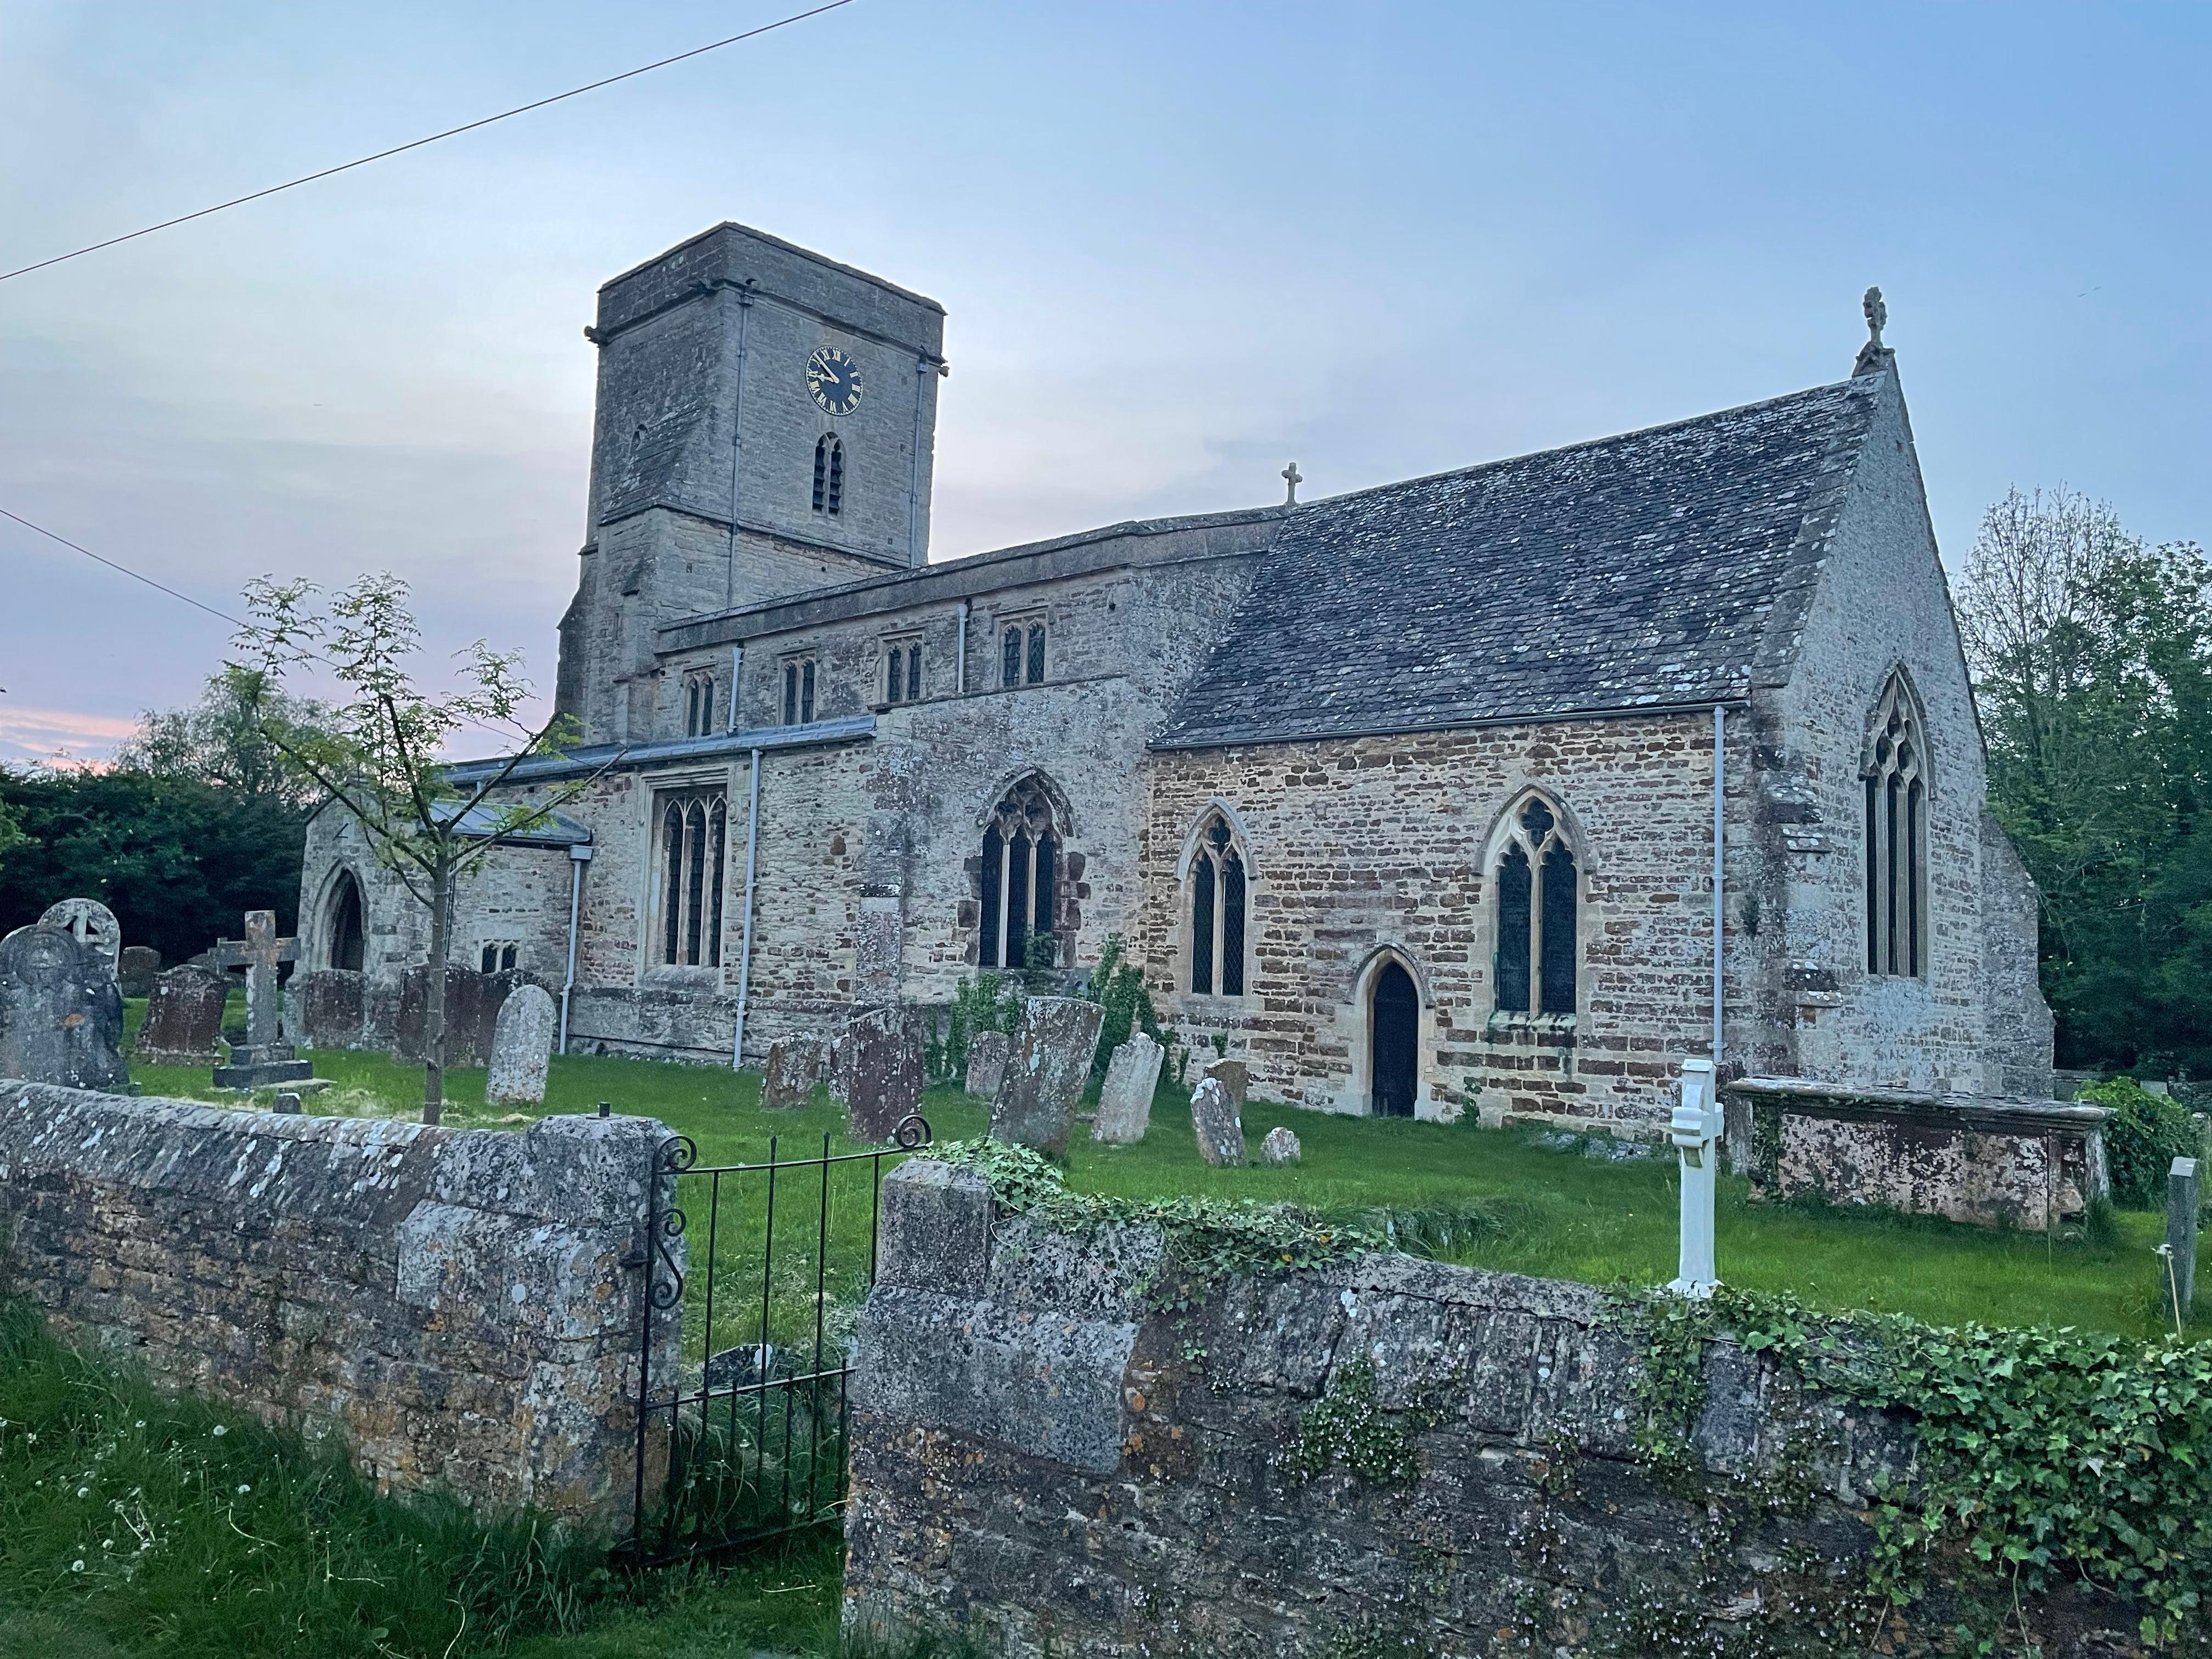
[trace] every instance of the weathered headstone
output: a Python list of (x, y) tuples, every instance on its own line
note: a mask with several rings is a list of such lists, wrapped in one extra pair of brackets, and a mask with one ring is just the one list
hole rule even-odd
[(41, 915), (39, 925), (62, 928), (97, 953), (111, 978), (118, 975), (121, 945), (119, 922), (110, 909), (100, 902), (83, 898), (72, 898), (57, 902)]
[(301, 1095), (295, 1092), (279, 1092), (275, 1097), (273, 1110), (276, 1115), (301, 1115), (303, 1111)]
[(1108, 1066), (1092, 1131), (1093, 1140), (1110, 1144), (1134, 1144), (1144, 1139), (1164, 1052), (1160, 1044), (1139, 1030), (1114, 1051)]
[(2170, 1316), (2183, 1323), (2190, 1319), (2194, 1300), (2201, 1192), (2198, 1159), (2176, 1157), (2170, 1165), (2160, 1298)]
[(849, 1109), (849, 1133), (854, 1141), (880, 1143), (892, 1141), (900, 1123), (919, 1111), (924, 1081), (924, 1053), (919, 1027), (894, 1006), (856, 1015), (847, 1024), (841, 1058)]
[(498, 1011), (486, 1081), (486, 1103), (538, 1103), (544, 1100), (550, 1059), (558, 1025), (558, 1009), (550, 994), (536, 984), (523, 984), (508, 995)]
[(16, 930), (0, 941), (0, 1077), (98, 1091), (126, 1090), (130, 1078), (120, 1052), (123, 1011), (120, 994), (109, 964), (94, 946), (82, 942), (64, 928), (41, 924)]
[(1297, 1134), (1286, 1127), (1279, 1126), (1268, 1131), (1262, 1139), (1260, 1147), (1261, 1164), (1277, 1167), (1298, 1164), (1302, 1160), (1302, 1147)]
[(215, 1067), (212, 1082), (219, 1088), (249, 1089), (301, 1080), (313, 1076), (312, 1064), (297, 1059), (293, 1046), (280, 1040), (277, 968), (283, 963), (298, 959), (298, 940), (277, 939), (273, 910), (246, 912), (244, 940), (217, 942), (216, 961), (227, 969), (244, 968), (247, 984), (247, 1043), (233, 1046), (228, 1064)]
[(1191, 1106), (1193, 1127), (1201, 1159), (1215, 1167), (1242, 1166), (1247, 1160), (1240, 1117), (1224, 1084), (1218, 1078), (1203, 1078), (1192, 1094)]
[(970, 1040), (964, 1087), (967, 1093), (987, 1101), (994, 1098), (1004, 1076), (1010, 1048), (1010, 1039), (1006, 1034), (994, 1030), (976, 1033)]
[(1206, 1063), (1200, 1073), (1200, 1081), (1211, 1077), (1222, 1084), (1228, 1095), (1233, 1109), (1240, 1115), (1246, 1099), (1249, 1078), (1249, 1066), (1245, 1061), (1224, 1058), (1217, 1058)]
[(763, 1109), (781, 1110), (804, 1108), (809, 1103), (817, 1085), (827, 1080), (831, 1046), (828, 1041), (815, 1036), (796, 1035), (778, 1038), (771, 1043), (763, 1074), (761, 1103)]
[(296, 973), (285, 989), (286, 1014), (298, 1039), (313, 1049), (357, 1048), (366, 1042), (367, 975), (360, 970), (329, 969)]
[[(449, 1067), (487, 1064), (495, 1036), (497, 1015), (507, 998), (521, 984), (532, 982), (519, 969), (485, 974), (475, 969), (450, 965), (447, 968), (443, 1019), (442, 1063)], [(427, 1060), (429, 972), (427, 963), (418, 963), (404, 970), (394, 1043), (395, 1056), (409, 1065)]]
[(133, 1054), (143, 1063), (157, 1065), (215, 1065), (222, 1059), (219, 1041), (225, 1003), (231, 984), (227, 975), (189, 963), (157, 975), (150, 993), (147, 1017), (137, 1036)]
[(118, 958), (118, 975), (122, 994), (127, 997), (145, 997), (150, 994), (153, 983), (161, 967), (161, 954), (156, 948), (143, 945), (123, 947)]
[(989, 1133), (994, 1139), (1031, 1148), (1054, 1158), (1064, 1158), (1081, 1097), (1089, 1078), (1105, 1012), (1102, 1004), (1072, 998), (1034, 997), (1027, 999), (1011, 1042), (1006, 1071), (993, 1101)]

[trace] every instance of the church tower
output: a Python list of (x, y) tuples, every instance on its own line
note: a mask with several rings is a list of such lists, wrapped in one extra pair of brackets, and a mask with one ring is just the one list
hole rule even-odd
[(934, 301), (760, 232), (726, 222), (610, 281), (599, 290), (597, 321), (584, 331), (600, 352), (587, 525), (576, 595), (561, 624), (557, 707), (579, 719), (587, 744), (645, 736), (654, 697), (655, 630), (676, 620), (743, 607), (787, 593), (918, 566), (927, 560), (937, 382), (943, 373), (943, 308)]

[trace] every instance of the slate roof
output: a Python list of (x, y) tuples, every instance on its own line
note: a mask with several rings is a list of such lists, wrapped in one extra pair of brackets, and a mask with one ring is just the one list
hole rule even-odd
[(1185, 689), (1153, 747), (1178, 748), (1414, 731), (1741, 699), (1774, 647), (1765, 644), (1771, 623), (1802, 605), (1887, 374), (1878, 374), (1661, 427), (1321, 501), (1291, 514), (1215, 650)]

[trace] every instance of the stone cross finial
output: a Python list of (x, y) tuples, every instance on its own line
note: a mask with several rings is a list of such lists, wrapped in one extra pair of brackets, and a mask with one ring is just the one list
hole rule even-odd
[(1297, 470), (1297, 463), (1293, 459), (1279, 475), (1285, 480), (1287, 487), (1286, 506), (1297, 506), (1296, 490), (1298, 484), (1305, 480)]
[(1887, 322), (1887, 308), (1879, 286), (1872, 286), (1866, 290), (1863, 301), (1863, 309), (1869, 331), (1871, 345), (1877, 349), (1882, 349), (1881, 331)]

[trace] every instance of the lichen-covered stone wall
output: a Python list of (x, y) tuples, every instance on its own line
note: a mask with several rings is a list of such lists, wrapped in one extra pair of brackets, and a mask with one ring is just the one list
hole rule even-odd
[[(414, 1123), (262, 1114), (0, 1080), (0, 1283), (40, 1304), (60, 1335), (122, 1354), (160, 1379), (343, 1442), (356, 1466), (385, 1488), (447, 1488), (469, 1501), (620, 1522), (632, 1491), (641, 1315), (632, 1258), (643, 1232), (647, 1170), (667, 1129), (644, 1118), (550, 1117), (521, 1133), (434, 1128)], [(678, 1333), (670, 1322), (653, 1336), (665, 1358)]]
[[(861, 1325), (845, 1584), (848, 1633), (895, 1642), (915, 1632), (960, 1632), (990, 1656), (1335, 1659), (1724, 1653), (1838, 1656), (1870, 1650), (1838, 1634), (1868, 1569), (1867, 1494), (1878, 1477), (1911, 1478), (1911, 1439), (1902, 1421), (1809, 1396), (1789, 1373), (1723, 1340), (1702, 1349), (1705, 1403), (1690, 1443), (1701, 1474), (1671, 1477), (1637, 1449), (1643, 1349), (1607, 1318), (1602, 1292), (1583, 1286), (1370, 1254), (1320, 1270), (1231, 1281), (1189, 1311), (1164, 1314), (1146, 1287), (1163, 1244), (1147, 1226), (1069, 1237), (1000, 1210), (979, 1175), (911, 1160), (884, 1182), (882, 1265)], [(2052, 1659), (2142, 1653), (2134, 1610), (2073, 1592), (1999, 1614)], [(1941, 1585), (1910, 1608), (1874, 1614), (1878, 1650), (1899, 1656), (1948, 1652), (1965, 1592)]]

